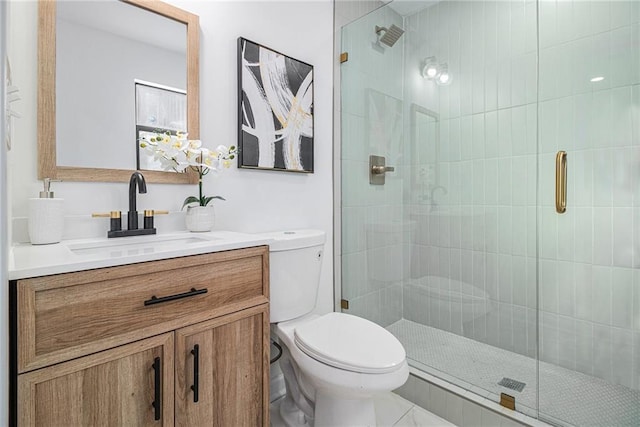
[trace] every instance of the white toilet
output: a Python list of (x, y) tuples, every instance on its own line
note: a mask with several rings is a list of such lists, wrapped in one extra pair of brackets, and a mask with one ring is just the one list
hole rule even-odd
[(364, 319), (343, 313), (331, 313), (320, 316), (312, 314), (316, 301), (326, 233), (316, 230), (299, 230), (262, 234), (275, 240), (270, 245), (270, 317), (273, 331), (279, 339), (283, 350), (280, 365), (284, 374), (287, 392), (279, 407), (281, 417), (287, 426), (375, 426), (373, 395), (388, 392), (404, 384), (409, 374), (405, 350), (399, 341), (383, 327)]

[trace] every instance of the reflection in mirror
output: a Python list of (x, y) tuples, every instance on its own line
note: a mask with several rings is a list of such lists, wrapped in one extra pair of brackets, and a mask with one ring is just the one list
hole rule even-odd
[(136, 169), (135, 80), (142, 80), (185, 90), (187, 77), (186, 54), (187, 38), (185, 24), (120, 1), (62, 1), (57, 3), (56, 24), (56, 152), (59, 166), (122, 169)]
[(412, 195), (416, 204), (430, 204), (434, 206), (433, 194), (435, 189), (439, 187), (439, 145), (440, 129), (439, 116), (437, 113), (413, 103), (411, 106), (411, 128), (412, 134), (411, 138), (412, 156)]
[(160, 161), (156, 159), (152, 153), (147, 150), (140, 150), (139, 140), (152, 133), (169, 133), (174, 135), (178, 132), (186, 132), (187, 107), (186, 102), (186, 91), (166, 86), (143, 81), (136, 81), (135, 87), (136, 111), (136, 147), (137, 169), (148, 170), (164, 170)]
[(401, 100), (387, 94), (371, 89), (367, 89), (366, 94), (366, 99), (365, 122), (367, 125), (367, 138), (369, 145), (368, 149), (370, 154), (382, 155), (387, 158), (387, 165), (393, 165), (398, 164), (401, 155), (401, 151), (403, 135), (402, 130), (403, 124), (402, 120), (403, 114)]

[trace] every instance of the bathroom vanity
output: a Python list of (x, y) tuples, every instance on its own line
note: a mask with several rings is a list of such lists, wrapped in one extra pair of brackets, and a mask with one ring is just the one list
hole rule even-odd
[[(79, 242), (43, 247), (14, 247), (10, 275), (11, 333), (11, 401), (12, 423), (21, 426), (46, 425), (120, 425), (249, 426), (268, 425), (269, 387), (269, 252), (264, 240), (228, 233), (217, 239), (199, 241), (187, 233), (172, 239), (162, 236), (155, 239), (134, 238), (116, 246), (110, 242)], [(47, 265), (37, 265), (38, 253), (61, 252)]]
[[(10, 327), (10, 423), (21, 426), (43, 425), (60, 426), (101, 425), (268, 426), (269, 318), (269, 253), (266, 238), (225, 232), (194, 234), (189, 233), (59, 242), (54, 245), (17, 245), (11, 248), (9, 261)], [(138, 152), (129, 152), (131, 129), (141, 132), (151, 118), (134, 114), (138, 102), (128, 82), (142, 82), (169, 92), (172, 87), (187, 94), (184, 109), (178, 114), (191, 138), (199, 138), (199, 16), (161, 1), (129, 0), (88, 5), (77, 2), (38, 0), (38, 177), (90, 182), (131, 182), (141, 168)], [(144, 170), (147, 182), (196, 184), (197, 174)], [(82, 137), (85, 131), (95, 134), (96, 125), (85, 127), (87, 116), (106, 120), (101, 128), (110, 128), (108, 141)], [(152, 225), (141, 230), (131, 221), (126, 232), (114, 230), (113, 237), (151, 232)], [(140, 66), (181, 55), (180, 60), (163, 60), (163, 71)], [(101, 77), (102, 60), (119, 65)], [(130, 190), (130, 219), (137, 218), (135, 203)], [(154, 28), (139, 39), (135, 34), (139, 28)], [(99, 50), (90, 40), (105, 40)], [(86, 60), (89, 54), (97, 53), (97, 60)], [(95, 90), (97, 80), (107, 91)], [(81, 148), (75, 142), (90, 141)], [(63, 99), (80, 99), (72, 104)]]

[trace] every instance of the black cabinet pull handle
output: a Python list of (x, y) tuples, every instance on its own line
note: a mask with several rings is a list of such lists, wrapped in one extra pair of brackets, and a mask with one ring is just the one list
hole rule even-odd
[(189, 297), (207, 293), (208, 291), (206, 288), (202, 289), (191, 288), (191, 290), (187, 292), (172, 295), (163, 297), (157, 297), (154, 295), (148, 300), (144, 301), (144, 305), (147, 306), (176, 300)]
[(154, 400), (152, 404), (154, 411), (154, 420), (161, 420), (161, 408), (162, 404), (161, 395), (161, 361), (160, 357), (156, 357), (152, 366), (154, 370)]
[(194, 357), (193, 374), (194, 382), (192, 386), (190, 387), (193, 392), (193, 402), (196, 403), (199, 401), (199, 345), (195, 344), (193, 349), (191, 353)]

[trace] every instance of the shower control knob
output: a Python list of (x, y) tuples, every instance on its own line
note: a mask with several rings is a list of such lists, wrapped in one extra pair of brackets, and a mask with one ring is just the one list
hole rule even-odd
[(386, 161), (385, 157), (376, 155), (369, 155), (369, 183), (372, 185), (385, 185), (385, 180), (386, 172), (391, 172), (395, 171), (395, 168), (391, 166), (386, 166)]
[(376, 174), (378, 175), (383, 174), (387, 172), (392, 172), (396, 169), (392, 166), (387, 166), (375, 165), (377, 166), (372, 166), (371, 170), (372, 174)]

